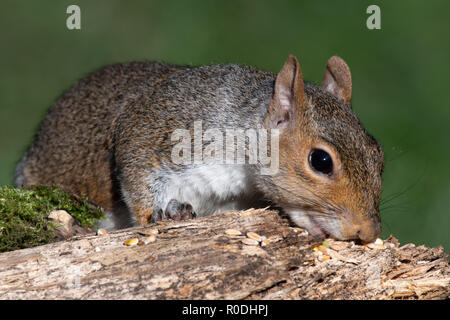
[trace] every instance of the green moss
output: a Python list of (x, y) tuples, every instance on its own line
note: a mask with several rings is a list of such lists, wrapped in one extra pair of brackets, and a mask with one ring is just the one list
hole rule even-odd
[(53, 210), (65, 210), (81, 223), (83, 227), (90, 227), (98, 220), (103, 218), (103, 210), (96, 207), (90, 204), (84, 199), (77, 199), (71, 196), (67, 193), (55, 187), (45, 187), (41, 186), (33, 188), (29, 190), (23, 189), (17, 189), (10, 186), (2, 186), (0, 189), (0, 252), (8, 251), (41, 245), (51, 242), (55, 239), (55, 234), (54, 229), (57, 226), (48, 220), (49, 213)]

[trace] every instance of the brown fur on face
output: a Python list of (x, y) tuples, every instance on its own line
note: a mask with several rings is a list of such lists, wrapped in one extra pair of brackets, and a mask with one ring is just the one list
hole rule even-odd
[[(342, 67), (343, 60), (334, 56), (329, 62), (326, 73), (325, 82), (322, 88), (308, 84), (294, 86), (293, 83), (303, 82), (297, 61), (290, 62), (295, 65), (280, 72), (283, 77), (279, 83), (289, 83), (277, 93), (277, 84), (270, 110), (274, 110), (267, 118), (285, 112), (284, 123), (266, 121), (274, 127), (281, 128), (280, 145), (280, 169), (278, 175), (272, 177), (271, 183), (279, 189), (275, 202), (288, 211), (302, 212), (304, 219), (314, 220), (313, 224), (318, 225), (323, 233), (332, 235), (337, 238), (346, 239), (359, 238), (365, 241), (372, 241), (381, 233), (379, 210), (383, 165), (383, 153), (379, 144), (372, 136), (368, 134), (348, 104), (351, 92), (351, 79), (348, 68)], [(329, 176), (313, 170), (309, 162), (310, 151), (315, 148), (325, 150), (333, 159), (333, 171)], [(349, 73), (343, 76), (329, 74), (337, 71)], [(290, 82), (286, 80), (286, 71), (291, 74)], [(338, 63), (340, 68), (334, 67), (332, 63)], [(288, 99), (290, 106), (285, 106)], [(332, 88), (330, 93), (326, 88)]]

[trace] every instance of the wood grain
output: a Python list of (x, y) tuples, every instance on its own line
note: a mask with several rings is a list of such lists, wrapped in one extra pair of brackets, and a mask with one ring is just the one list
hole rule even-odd
[[(372, 249), (349, 242), (330, 241), (336, 250), (330, 249), (330, 259), (321, 263), (314, 256), (313, 247), (319, 245), (322, 240), (311, 238), (307, 232), (292, 226), (288, 220), (274, 211), (258, 209), (239, 212), (230, 212), (190, 221), (160, 223), (141, 228), (126, 229), (98, 236), (93, 234), (77, 237), (43, 246), (0, 254), (0, 299), (7, 299), (444, 299), (450, 296), (450, 270), (447, 255), (442, 248), (430, 248), (409, 244), (399, 248), (395, 238), (391, 237), (386, 243), (393, 243), (384, 250)], [(244, 245), (241, 240), (247, 232), (254, 232), (267, 238), (267, 246)], [(155, 227), (158, 231), (155, 242), (134, 246), (125, 246), (124, 241), (137, 237), (142, 243)], [(227, 228), (242, 231), (243, 237), (226, 235)]]

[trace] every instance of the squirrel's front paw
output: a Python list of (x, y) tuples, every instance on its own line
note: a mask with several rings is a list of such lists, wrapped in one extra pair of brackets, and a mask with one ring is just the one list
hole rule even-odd
[(155, 211), (152, 217), (153, 222), (164, 220), (177, 220), (175, 221), (193, 219), (197, 216), (193, 209), (191, 205), (187, 203), (181, 203), (174, 199), (169, 201), (169, 202), (164, 213), (161, 208)]

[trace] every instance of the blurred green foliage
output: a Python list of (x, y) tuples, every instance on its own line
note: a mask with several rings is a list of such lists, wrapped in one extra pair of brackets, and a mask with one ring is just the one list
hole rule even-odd
[[(105, 65), (133, 60), (162, 60), (170, 63), (195, 65), (228, 62), (252, 65), (277, 73), (290, 53), (299, 58), (304, 76), (309, 81), (321, 83), (327, 58), (336, 54), (344, 58), (351, 68), (353, 80), (353, 108), (369, 131), (382, 143), (386, 156), (382, 210), (383, 238), (392, 233), (403, 243), (409, 242), (450, 248), (450, 208), (450, 148), (449, 137), (450, 113), (448, 80), (450, 44), (449, 1), (367, 1), (363, 0), (341, 1), (128, 1), (101, 0), (97, 1), (40, 1), (8, 0), (0, 4), (0, 184), (12, 184), (14, 166), (29, 143), (46, 110), (62, 92), (87, 74)], [(67, 30), (66, 25), (66, 7), (74, 3), (81, 7), (81, 30)], [(366, 9), (372, 3), (381, 7), (381, 30), (367, 30), (366, 25)]]

